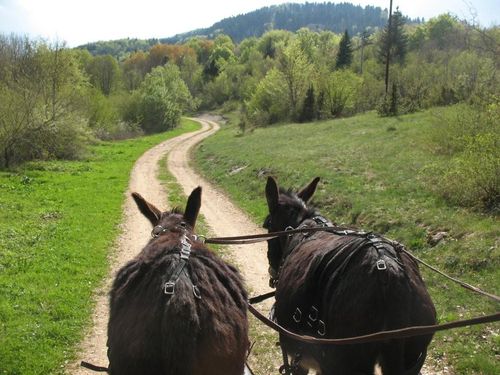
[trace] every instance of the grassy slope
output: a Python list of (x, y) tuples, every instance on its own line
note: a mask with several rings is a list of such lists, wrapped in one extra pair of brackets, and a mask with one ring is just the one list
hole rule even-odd
[(88, 323), (92, 307), (92, 293), (108, 270), (108, 255), (118, 233), (117, 226), (121, 220), (123, 200), (131, 168), (139, 156), (146, 150), (162, 141), (184, 132), (198, 129), (198, 124), (185, 120), (180, 128), (173, 131), (143, 138), (117, 142), (105, 142), (91, 148), (91, 156), (85, 161), (66, 161), (31, 163), (14, 173), (0, 172), (0, 374), (42, 374), (61, 373), (61, 363), (73, 356), (75, 344), (79, 342), (84, 328)]
[[(495, 293), (499, 293), (500, 270), (498, 219), (449, 206), (425, 187), (425, 166), (431, 163), (446, 163), (447, 159), (430, 152), (428, 137), (435, 120), (433, 110), (397, 118), (380, 118), (373, 114), (366, 114), (346, 119), (305, 124), (290, 124), (258, 129), (243, 136), (237, 134), (237, 127), (231, 123), (201, 145), (196, 154), (197, 165), (207, 177), (225, 189), (233, 199), (259, 222), (263, 220), (266, 210), (264, 195), (265, 175), (275, 175), (283, 186), (299, 188), (316, 176), (323, 177), (314, 201), (321, 212), (338, 223), (343, 223), (375, 231), (402, 242), (419, 256), (447, 272)], [(498, 323), (444, 332), (436, 335), (430, 354), (438, 366), (450, 363), (458, 374), (500, 374)], [(498, 310), (498, 306), (472, 294), (423, 269), (424, 276), (436, 304), (440, 323)], [(428, 244), (428, 234), (446, 230), (449, 234), (448, 239), (434, 248)], [(448, 108), (434, 111), (453, 111)]]

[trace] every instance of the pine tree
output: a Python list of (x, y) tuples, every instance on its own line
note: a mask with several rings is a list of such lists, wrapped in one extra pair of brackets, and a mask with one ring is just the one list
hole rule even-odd
[(352, 56), (353, 54), (351, 42), (347, 31), (346, 29), (340, 41), (339, 47), (339, 51), (337, 55), (336, 61), (335, 68), (338, 69), (349, 67), (352, 61)]
[(408, 38), (403, 28), (405, 23), (402, 13), (401, 13), (398, 7), (392, 16), (390, 24), (387, 25), (382, 32), (379, 44), (379, 60), (381, 63), (385, 63), (387, 58), (387, 54), (390, 53), (390, 63), (397, 62), (401, 64), (404, 62), (407, 52)]

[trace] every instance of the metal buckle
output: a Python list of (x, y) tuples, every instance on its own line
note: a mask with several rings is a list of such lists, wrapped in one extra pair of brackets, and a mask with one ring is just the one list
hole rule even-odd
[(180, 255), (181, 259), (188, 260), (190, 255), (191, 249), (191, 244), (189, 244), (186, 240), (186, 238), (184, 238), (181, 242), (182, 248), (181, 246)]
[(193, 285), (193, 292), (194, 296), (198, 299), (201, 299), (201, 294), (198, 287), (195, 285)]
[(160, 225), (156, 225), (152, 230), (151, 235), (153, 238), (157, 238), (161, 233), (166, 232), (166, 229)]
[(195, 236), (195, 241), (198, 241), (202, 243), (203, 245), (206, 241), (206, 236), (204, 235), (195, 235), (194, 238)]
[(297, 307), (292, 317), (293, 317), (293, 320), (297, 323), (299, 323), (301, 320), (302, 314), (301, 310)]
[(386, 264), (384, 260), (381, 259), (376, 262), (377, 271), (378, 270), (386, 270), (387, 268)]
[[(290, 231), (295, 229), (291, 226), (287, 226), (285, 229), (285, 231)], [(291, 237), (292, 235), (293, 234), (289, 234), (288, 237)]]
[(319, 320), (318, 324), (319, 328), (318, 328), (317, 332), (320, 336), (324, 336), (326, 333), (326, 328), (325, 323), (321, 320)]
[(316, 321), (318, 318), (318, 309), (316, 307), (312, 306), (311, 305), (311, 309), (308, 317), (311, 322), (316, 322)]
[(174, 282), (169, 282), (171, 281), (164, 283), (164, 293), (168, 295), (172, 295), (174, 294), (175, 284)]

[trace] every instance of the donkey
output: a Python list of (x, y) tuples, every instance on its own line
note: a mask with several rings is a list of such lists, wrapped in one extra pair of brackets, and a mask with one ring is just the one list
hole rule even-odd
[(214, 255), (193, 233), (201, 202), (201, 187), (197, 187), (189, 196), (184, 213), (177, 209), (163, 213), (137, 193), (131, 194), (140, 211), (153, 225), (152, 238), (140, 253), (117, 273), (110, 294), (110, 316), (108, 326), (108, 345), (109, 373), (113, 375), (242, 375), (248, 347), (247, 296), (241, 277), (237, 270)]
[[(269, 176), (265, 190), (269, 213), (263, 226), (271, 232), (319, 226), (324, 226), (326, 230), (307, 234), (301, 233), (274, 239), (268, 241), (268, 258), (272, 284), (276, 287), (274, 318), (280, 325), (299, 334), (325, 338), (345, 338), (412, 326), (436, 324), (436, 314), (434, 306), (419, 272), (418, 264), (402, 250), (402, 245), (372, 233), (357, 232), (337, 227), (308, 205), (320, 179), (316, 178), (299, 192), (281, 189), (273, 178)], [(432, 335), (351, 345), (326, 345), (304, 344), (283, 336), (279, 339), (284, 353), (286, 374), (307, 374), (309, 369), (315, 370), (316, 374), (327, 375), (336, 374), (343, 375), (374, 374), (374, 368), (378, 363), (384, 375), (418, 375), (423, 364)]]

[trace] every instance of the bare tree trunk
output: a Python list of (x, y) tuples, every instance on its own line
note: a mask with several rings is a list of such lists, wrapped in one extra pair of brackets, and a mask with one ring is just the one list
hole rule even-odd
[(390, 51), (392, 44), (391, 37), (391, 33), (392, 7), (393, 1), (391, 0), (390, 1), (389, 17), (388, 22), (388, 31), (387, 36), (388, 44), (386, 54), (386, 61), (385, 82), (385, 94), (387, 95), (388, 91), (389, 81), (389, 73), (390, 55)]

